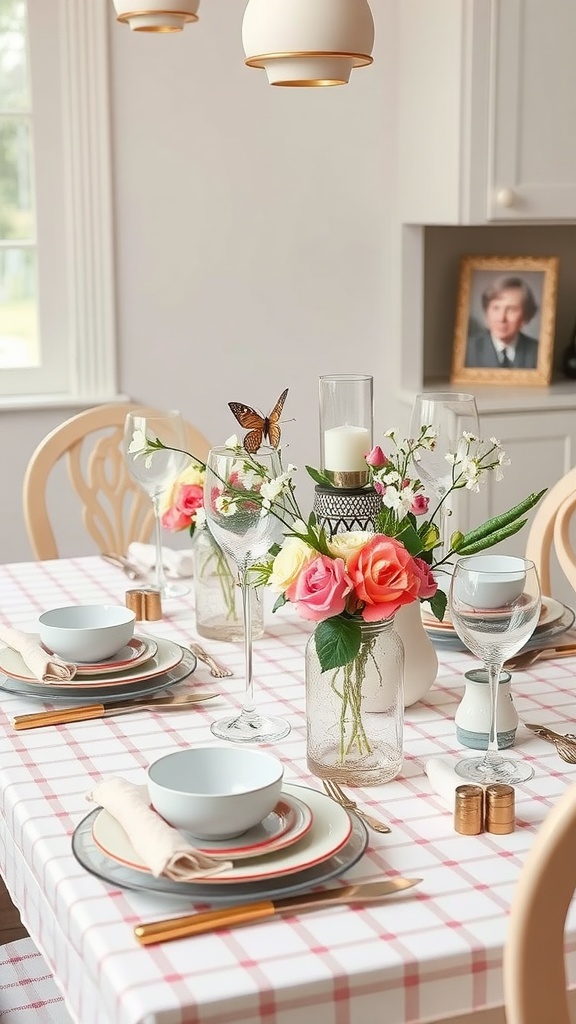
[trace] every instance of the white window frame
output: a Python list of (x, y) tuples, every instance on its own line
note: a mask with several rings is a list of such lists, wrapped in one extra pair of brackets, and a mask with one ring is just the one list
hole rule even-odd
[[(112, 186), (108, 33), (110, 16), (109, 0), (28, 0), (34, 132), (34, 172), (38, 219), (38, 265), (41, 338), (45, 339), (45, 368), (0, 370), (0, 408), (87, 405), (123, 398), (117, 391), (117, 363)], [(52, 105), (41, 95), (36, 70), (43, 63), (40, 74), (49, 72), (53, 97)]]

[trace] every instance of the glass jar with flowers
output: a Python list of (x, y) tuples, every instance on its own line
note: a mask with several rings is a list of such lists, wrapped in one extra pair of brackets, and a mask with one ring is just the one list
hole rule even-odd
[[(177, 477), (162, 498), (162, 526), (169, 531), (187, 530), (193, 539), (195, 616), (196, 631), (200, 636), (210, 639), (234, 642), (242, 642), (244, 633), (241, 594), (235, 567), (228, 556), (219, 546), (206, 526), (203, 498), (205, 472), (203, 464), (194, 462)], [(252, 639), (262, 637), (264, 631), (263, 604), (258, 590), (254, 589), (250, 592)]]
[[(394, 633), (394, 617), (400, 609), (425, 600), (437, 619), (442, 620), (446, 607), (446, 593), (439, 589), (434, 573), (449, 565), (455, 555), (473, 554), (514, 535), (526, 522), (525, 515), (545, 492), (534, 493), (513, 508), (465, 534), (455, 531), (450, 538), (450, 551), (443, 551), (438, 523), (445, 495), (428, 519), (429, 503), (420, 480), (409, 475), (422, 449), (435, 444), (435, 433), (424, 426), (418, 439), (397, 443), (395, 430), (386, 433), (396, 452), (388, 456), (378, 447), (366, 455), (374, 485), (383, 500), (375, 532), (349, 531), (329, 537), (313, 513), (305, 521), (296, 499), (292, 465), (269, 482), (262, 481), (262, 467), (257, 465), (257, 453), (248, 452), (234, 435), (225, 445), (238, 460), (243, 482), (242, 499), (246, 501), (246, 480), (258, 478), (258, 486), (249, 491), (250, 500), (260, 505), (260, 516), (273, 515), (283, 524), (284, 542), (271, 548), (268, 557), (250, 569), (253, 585), (268, 585), (278, 594), (274, 610), (291, 603), (297, 614), (314, 625), (305, 660), (308, 764), (313, 773), (355, 785), (377, 784), (394, 777), (401, 767), (403, 714), (401, 645)], [(462, 487), (478, 491), (481, 478), (490, 471), (499, 479), (508, 460), (496, 438), (484, 442), (465, 434), (445, 457), (452, 467), (452, 483), (446, 494)], [(330, 484), (317, 470), (307, 467), (315, 482)], [(143, 454), (162, 442), (149, 439)]]

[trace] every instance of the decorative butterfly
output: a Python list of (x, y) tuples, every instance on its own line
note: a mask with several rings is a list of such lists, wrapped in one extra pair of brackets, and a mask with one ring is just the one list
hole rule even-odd
[(281, 437), (281, 430), (278, 424), (289, 388), (286, 388), (280, 396), (270, 414), (266, 417), (262, 416), (258, 411), (249, 406), (235, 402), (228, 403), (230, 409), (241, 426), (249, 430), (244, 439), (243, 445), (246, 451), (252, 454), (257, 452), (264, 439), (267, 439), (273, 448), (277, 448)]

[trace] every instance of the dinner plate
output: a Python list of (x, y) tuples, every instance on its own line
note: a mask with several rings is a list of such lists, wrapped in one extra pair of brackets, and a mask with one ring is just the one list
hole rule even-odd
[[(168, 671), (178, 665), (184, 655), (184, 648), (175, 642), (161, 638), (152, 638), (157, 647), (156, 653), (141, 664), (118, 672), (112, 671), (99, 675), (96, 683), (90, 678), (86, 679), (76, 676), (68, 682), (59, 683), (58, 688), (70, 691), (98, 686), (99, 688), (124, 686), (132, 682), (141, 682)], [(48, 687), (51, 693), (56, 688), (51, 684), (43, 684), (38, 681), (27, 666), (18, 652), (5, 648), (0, 653), (0, 672), (13, 679), (25, 682), (34, 689), (38, 686)]]
[(127, 645), (120, 650), (112, 657), (96, 663), (77, 663), (77, 677), (81, 677), (123, 672), (136, 667), (155, 655), (158, 649), (158, 645), (155, 639), (146, 636), (134, 635)]
[[(560, 619), (543, 625), (540, 629), (535, 630), (531, 637), (521, 650), (529, 650), (553, 639), (570, 629), (574, 623), (576, 615), (572, 609), (563, 605), (563, 612)], [(466, 650), (466, 647), (453, 629), (446, 631), (436, 630), (425, 626), (425, 629), (436, 647), (451, 650)]]
[[(302, 801), (291, 795), (283, 793), (274, 810), (261, 822), (242, 835), (228, 841), (200, 840), (187, 831), (180, 830), (182, 835), (197, 849), (217, 858), (238, 860), (263, 856), (287, 847), (301, 839), (311, 829), (313, 818), (312, 810)], [(94, 823), (93, 832), (95, 842), (108, 855), (140, 870), (143, 866), (132, 862), (134, 852), (129, 844), (124, 848), (126, 837), (124, 832), (113, 839), (116, 849), (110, 849), (111, 838), (105, 815), (100, 815)], [(146, 796), (147, 791), (144, 785), (140, 788)], [(119, 850), (122, 844), (122, 856)], [(114, 820), (113, 824), (120, 828)]]
[(191, 651), (182, 649), (182, 658), (174, 668), (159, 674), (150, 679), (119, 685), (115, 688), (101, 687), (96, 681), (90, 685), (83, 685), (75, 688), (69, 683), (63, 685), (35, 683), (33, 686), (28, 682), (0, 675), (0, 689), (28, 698), (39, 700), (57, 705), (64, 703), (68, 706), (80, 706), (97, 702), (111, 703), (118, 700), (145, 697), (173, 686), (194, 672), (198, 661)]
[[(565, 606), (551, 597), (546, 596), (542, 597), (540, 617), (534, 631), (540, 631), (559, 621), (562, 617), (565, 610)], [(446, 610), (444, 620), (439, 621), (430, 613), (422, 609), (422, 620), (426, 630), (430, 633), (455, 633), (454, 625), (451, 621), (448, 608)], [(498, 610), (496, 608), (492, 613), (483, 611), (482, 615), (499, 615)]]
[[(220, 886), (275, 878), (312, 867), (335, 854), (345, 845), (350, 836), (352, 825), (351, 818), (347, 811), (324, 794), (310, 789), (305, 801), (312, 811), (312, 826), (298, 843), (285, 849), (277, 849), (264, 858), (250, 858), (208, 879), (196, 879), (194, 884), (200, 886), (207, 884)], [(150, 874), (150, 870), (136, 852), (122, 827), (106, 810), (102, 809), (94, 823), (93, 830), (94, 840), (107, 856), (135, 870)], [(286, 794), (290, 796), (290, 789), (286, 786)], [(191, 839), (196, 846), (197, 840)]]
[[(156, 878), (141, 871), (137, 871), (107, 856), (95, 843), (92, 832), (93, 822), (101, 812), (97, 807), (83, 819), (73, 833), (72, 842), (73, 854), (81, 865), (92, 874), (115, 886), (150, 893), (185, 897), (195, 904), (230, 904), (258, 899), (270, 899), (299, 894), (339, 876), (350, 869), (362, 856), (368, 844), (368, 834), (365, 826), (357, 816), (351, 815), (351, 831), (348, 841), (337, 853), (316, 865), (281, 877), (222, 886), (192, 882), (174, 882), (164, 877)], [(313, 795), (322, 796), (318, 791), (297, 785), (285, 784), (284, 792), (298, 797), (310, 806), (314, 815)], [(334, 801), (330, 801), (331, 808), (327, 809), (326, 820), (330, 818), (331, 810), (339, 807)]]

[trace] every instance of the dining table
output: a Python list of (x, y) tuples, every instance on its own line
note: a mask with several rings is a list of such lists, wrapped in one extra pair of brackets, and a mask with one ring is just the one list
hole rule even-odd
[[(199, 904), (187, 896), (129, 889), (89, 872), (73, 853), (73, 834), (93, 808), (86, 796), (96, 784), (112, 774), (143, 786), (148, 765), (163, 755), (195, 745), (220, 743), (210, 733), (210, 723), (231, 707), (241, 709), (244, 687), (244, 645), (203, 640), (196, 632), (193, 587), (187, 595), (163, 601), (163, 618), (137, 624), (136, 632), (188, 645), (199, 640), (234, 672), (229, 678), (213, 678), (204, 663), (175, 687), (176, 692), (215, 691), (219, 696), (181, 712), (144, 711), (22, 731), (13, 728), (14, 716), (49, 708), (51, 703), (6, 690), (0, 675), (0, 873), (29, 933), (46, 960), (73, 1020), (80, 1024), (416, 1024), (453, 1019), (486, 1020), (481, 1011), (493, 1010), (499, 1021), (503, 1002), (502, 962), (509, 910), (523, 862), (543, 819), (563, 791), (576, 779), (576, 767), (561, 760), (554, 746), (526, 729), (525, 721), (576, 733), (576, 659), (542, 660), (512, 675), (512, 695), (520, 719), (513, 755), (532, 762), (534, 778), (515, 788), (515, 829), (508, 834), (463, 835), (455, 830), (453, 806), (433, 788), (424, 767), (435, 754), (453, 758), (470, 753), (456, 741), (454, 718), (465, 689), (464, 673), (478, 664), (470, 653), (454, 644), (438, 643), (439, 675), (426, 696), (405, 711), (402, 770), (396, 779), (381, 786), (347, 789), (361, 808), (389, 823), (389, 834), (369, 830), (366, 851), (334, 884), (409, 876), (422, 882), (375, 904), (330, 907), (142, 947), (133, 931), (138, 924), (197, 911)], [(322, 791), (322, 783), (307, 767), (303, 652), (311, 627), (287, 605), (273, 613), (267, 607), (264, 636), (254, 642), (255, 699), (258, 710), (287, 718), (292, 730), (283, 740), (265, 747), (283, 762), (285, 783)], [(119, 569), (96, 556), (5, 564), (0, 567), (0, 622), (35, 633), (40, 612), (69, 604), (123, 604), (131, 584)], [(569, 987), (576, 986), (576, 914), (567, 921), (566, 952)]]

